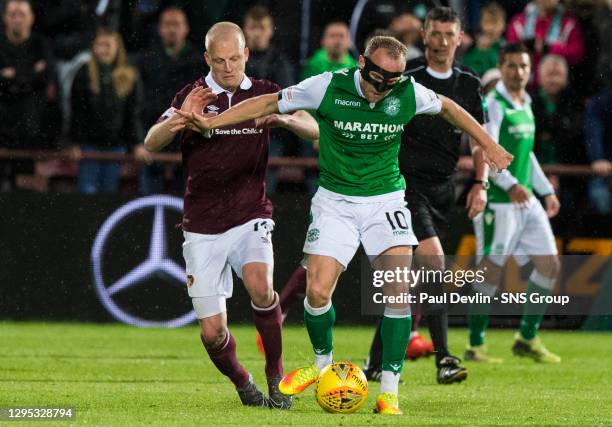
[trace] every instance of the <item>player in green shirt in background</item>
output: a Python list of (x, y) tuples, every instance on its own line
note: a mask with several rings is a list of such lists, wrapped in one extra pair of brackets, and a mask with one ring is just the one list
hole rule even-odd
[[(552, 291), (560, 269), (555, 240), (548, 217), (553, 217), (558, 213), (560, 206), (553, 187), (544, 174), (533, 152), (535, 133), (535, 122), (531, 107), (531, 99), (525, 89), (529, 80), (531, 64), (529, 52), (523, 44), (509, 44), (501, 51), (498, 66), (503, 77), (487, 98), (489, 121), (486, 126), (488, 133), (515, 157), (507, 171), (490, 174), (491, 185), (488, 191), (488, 203), (485, 211), (474, 218), (474, 225), (477, 242), (477, 254), (482, 260), (480, 268), (485, 271), (485, 281), (481, 284), (474, 284), (474, 291), (493, 297), (501, 278), (502, 269), (509, 256), (513, 256), (521, 266), (532, 260), (534, 267), (528, 282), (528, 294), (548, 295)], [(559, 363), (562, 359), (546, 349), (537, 335), (547, 304), (532, 304), (527, 296), (519, 331), (516, 335), (512, 351), (517, 356), (529, 357), (539, 362), (550, 363)], [(469, 332), (469, 344), (464, 360), (493, 363), (498, 363), (502, 360), (489, 356), (484, 345), (484, 337), (490, 310), (490, 304), (471, 304), (468, 320)], [(534, 191), (544, 198), (546, 211), (534, 196)]]
[[(331, 72), (343, 69), (349, 69), (357, 66), (357, 62), (350, 53), (350, 49), (352, 45), (349, 28), (345, 22), (339, 21), (328, 23), (325, 27), (321, 41), (321, 47), (307, 60), (301, 75), (301, 80), (327, 72)], [(310, 142), (301, 140), (299, 155), (305, 158), (318, 158), (318, 146)], [(318, 187), (318, 170), (305, 170), (305, 184), (309, 193), (314, 194)], [(297, 276), (303, 285), (305, 282), (304, 259), (300, 265), (292, 275), (292, 279)], [(282, 307), (285, 303), (281, 297)]]
[[(496, 144), (477, 121), (452, 100), (438, 95), (403, 74), (406, 64), (407, 48), (392, 37), (374, 37), (369, 42), (357, 68), (314, 76), (275, 95), (265, 95), (247, 100), (214, 117), (179, 111), (172, 130), (177, 131), (188, 128), (205, 134), (216, 128), (247, 121), (273, 114), (302, 110), (314, 110), (319, 125), (320, 143), (320, 188), (312, 199), (311, 212), (312, 218), (304, 247), (308, 264), (304, 320), (315, 354), (315, 365), (299, 368), (283, 378), (278, 390), (287, 395), (297, 394), (316, 381), (320, 370), (332, 362), (332, 328), (335, 321), (335, 313), (331, 299), (337, 280), (362, 243), (376, 270), (390, 270), (410, 268), (412, 247), (418, 243), (412, 229), (410, 215), (404, 199), (406, 185), (397, 162), (403, 128), (416, 114), (438, 114), (474, 138), (482, 147), (493, 170), (505, 169), (513, 158), (500, 145)], [(407, 301), (386, 303), (381, 329), (383, 348), (380, 394), (376, 398), (376, 413), (400, 415), (398, 385), (411, 329), (410, 306)], [(398, 280), (385, 283), (381, 289), (386, 296), (404, 295), (409, 289), (409, 283)]]
[(316, 51), (307, 61), (302, 73), (302, 80), (328, 71), (334, 71), (347, 68), (352, 68), (357, 66), (357, 61), (350, 55), (349, 50), (351, 46), (351, 42), (349, 29), (345, 22), (337, 21), (339, 22), (332, 22), (326, 25), (321, 41), (321, 48)]

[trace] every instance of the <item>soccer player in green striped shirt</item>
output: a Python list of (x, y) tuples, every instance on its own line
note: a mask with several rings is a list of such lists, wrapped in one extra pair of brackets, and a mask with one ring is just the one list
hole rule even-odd
[[(438, 114), (473, 137), (483, 148), (493, 169), (505, 169), (513, 158), (500, 145), (496, 144), (474, 118), (450, 99), (438, 95), (402, 74), (405, 68), (407, 48), (392, 37), (373, 37), (359, 60), (359, 68), (319, 74), (283, 90), (277, 95), (256, 97), (241, 103), (217, 116), (209, 118), (180, 111), (175, 130), (187, 128), (205, 133), (212, 129), (281, 112), (286, 113), (299, 110), (313, 110), (319, 124), (320, 142), (320, 175), (319, 188), (312, 201), (311, 210), (312, 219), (307, 233), (304, 251), (307, 255), (307, 296), (304, 302), (304, 319), (315, 355), (314, 366), (299, 368), (283, 378), (278, 388), (285, 394), (298, 394), (315, 381), (321, 369), (332, 362), (332, 327), (335, 321), (335, 314), (331, 299), (337, 281), (361, 243), (376, 270), (410, 267), (412, 248), (417, 242), (412, 230), (410, 215), (404, 199), (405, 182), (398, 165), (398, 152), (404, 127), (416, 114)], [(381, 390), (376, 400), (376, 412), (388, 414), (401, 414), (398, 399), (398, 384), (411, 327), (410, 305), (405, 303), (386, 304), (381, 330), (383, 345)], [(409, 283), (391, 282), (382, 287), (386, 296), (408, 291)]]
[[(552, 186), (544, 174), (533, 152), (535, 125), (530, 98), (525, 89), (529, 79), (531, 63), (528, 51), (523, 44), (509, 44), (501, 51), (498, 66), (503, 77), (488, 97), (487, 104), (489, 115), (487, 130), (496, 141), (513, 155), (514, 159), (508, 170), (490, 175), (491, 186), (488, 190), (488, 204), (484, 211), (473, 219), (477, 243), (477, 255), (483, 258), (480, 268), (486, 272), (485, 282), (474, 286), (477, 292), (493, 297), (501, 277), (502, 268), (509, 255), (513, 255), (519, 264), (523, 265), (532, 260), (534, 267), (529, 279), (527, 292), (548, 295), (554, 286), (560, 268), (555, 241), (548, 217), (553, 217), (558, 213), (560, 205)], [(544, 347), (537, 334), (537, 332), (547, 305), (529, 303), (529, 295), (512, 350), (515, 355), (529, 357), (539, 362), (557, 363), (562, 360)], [(489, 304), (473, 304), (470, 308), (471, 313), (468, 318), (469, 334), (469, 345), (465, 355), (466, 360), (493, 363), (500, 363), (501, 359), (489, 356), (484, 345), (484, 337), (490, 309)], [(534, 196), (534, 191), (544, 198), (546, 211)]]

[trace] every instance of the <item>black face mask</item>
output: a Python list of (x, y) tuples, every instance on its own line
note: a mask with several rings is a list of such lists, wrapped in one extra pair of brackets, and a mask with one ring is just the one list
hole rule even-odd
[[(390, 83), (390, 80), (396, 79), (402, 75), (402, 72), (391, 72), (387, 71), (373, 63), (368, 57), (364, 57), (365, 61), (365, 65), (361, 71), (361, 75), (364, 80), (373, 85), (376, 90), (381, 93), (385, 92), (392, 88), (397, 82)], [(378, 74), (378, 78), (382, 77), (382, 82), (370, 75), (373, 73)]]

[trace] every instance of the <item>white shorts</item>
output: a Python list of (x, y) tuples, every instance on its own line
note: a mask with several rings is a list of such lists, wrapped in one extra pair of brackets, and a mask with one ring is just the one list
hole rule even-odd
[(547, 215), (539, 201), (533, 196), (528, 203), (528, 207), (521, 208), (511, 203), (489, 203), (484, 211), (473, 219), (477, 245), (477, 254), (479, 259), (486, 256), (497, 265), (501, 266), (505, 264), (508, 256), (513, 256), (519, 265), (525, 265), (529, 260), (529, 256), (544, 255), (558, 255), (555, 239)]
[(346, 268), (356, 252), (360, 243), (363, 244), (366, 254), (372, 257), (378, 256), (386, 250), (395, 246), (411, 246), (419, 244), (412, 229), (410, 212), (406, 206), (403, 190), (378, 196), (365, 197), (343, 196), (320, 187), (312, 200), (311, 207), (311, 214), (312, 220), (309, 226), (303, 251), (307, 254), (321, 255), (333, 257)]
[[(233, 228), (223, 233), (211, 235), (184, 231), (183, 255), (186, 263), (187, 282), (189, 297), (198, 298), (206, 297), (207, 303), (198, 302), (201, 307), (208, 307), (205, 311), (210, 312), (210, 301), (223, 299), (223, 307), (217, 306), (217, 310), (224, 307), (224, 299), (232, 296), (233, 291), (232, 268), (241, 279), (243, 266), (248, 263), (257, 262), (265, 263), (273, 267), (273, 250), (271, 236), (274, 226), (274, 221), (270, 219), (254, 219), (244, 224)], [(201, 314), (196, 311), (198, 318), (202, 318)]]

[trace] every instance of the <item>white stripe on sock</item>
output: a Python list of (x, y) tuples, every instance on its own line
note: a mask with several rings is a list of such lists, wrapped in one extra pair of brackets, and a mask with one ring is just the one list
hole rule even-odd
[(324, 314), (329, 311), (332, 305), (331, 299), (328, 304), (324, 306), (319, 308), (315, 308), (311, 306), (310, 305), (305, 297), (304, 302), (304, 307), (307, 312), (313, 316), (319, 316)]
[(540, 273), (535, 269), (534, 269), (531, 274), (529, 278), (531, 281), (543, 289), (552, 290), (556, 282), (556, 277), (552, 278), (545, 276)]
[(331, 351), (330, 353), (323, 355), (315, 355), (314, 365), (320, 370), (324, 368), (330, 364), (333, 363), (333, 356)]

